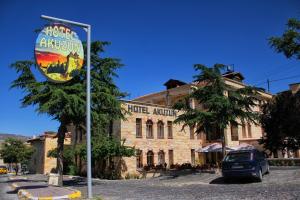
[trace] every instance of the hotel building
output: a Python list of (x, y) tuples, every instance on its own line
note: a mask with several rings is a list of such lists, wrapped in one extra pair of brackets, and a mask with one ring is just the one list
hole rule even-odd
[[(201, 153), (197, 153), (196, 150), (207, 146), (213, 143), (221, 143), (220, 133), (215, 132), (208, 134), (203, 133), (199, 134), (195, 134), (193, 129), (186, 128), (182, 130), (182, 124), (175, 124), (174, 121), (180, 112), (172, 109), (172, 105), (179, 100), (185, 97), (191, 93), (193, 87), (201, 87), (201, 82), (188, 84), (181, 81), (171, 79), (165, 83), (166, 89), (163, 91), (146, 95), (136, 98), (131, 101), (123, 101), (122, 107), (131, 113), (126, 115), (126, 120), (121, 120), (113, 122), (113, 130), (112, 134), (120, 140), (125, 139), (124, 145), (135, 147), (137, 153), (136, 157), (123, 158), (122, 173), (136, 173), (145, 166), (166, 165), (167, 168), (174, 164), (192, 163), (192, 165), (201, 164), (208, 162), (215, 162), (217, 158), (211, 154)], [(259, 148), (258, 141), (262, 136), (263, 132), (262, 128), (258, 125), (249, 122), (242, 125), (234, 124), (224, 130), (225, 142), (226, 146), (233, 147), (240, 145), (242, 143), (247, 143)], [(222, 75), (226, 84), (235, 88), (242, 88), (246, 86), (243, 82), (244, 77), (239, 72), (229, 72)], [(259, 97), (258, 106), (253, 108), (254, 111), (259, 111), (259, 105), (264, 101), (271, 99), (272, 95), (263, 91), (258, 91)], [(191, 99), (191, 106), (195, 108), (201, 109), (201, 105), (193, 99)]]

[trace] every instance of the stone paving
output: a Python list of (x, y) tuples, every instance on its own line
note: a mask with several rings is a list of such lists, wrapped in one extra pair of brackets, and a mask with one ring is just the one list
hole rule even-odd
[[(164, 176), (150, 179), (136, 180), (93, 180), (93, 190), (94, 196), (98, 196), (105, 200), (119, 200), (128, 199), (132, 200), (139, 199), (177, 199), (186, 199), (190, 200), (195, 199), (220, 199), (224, 200), (229, 199), (253, 199), (257, 200), (272, 199), (278, 199), (282, 200), (287, 199), (300, 199), (300, 167), (277, 167), (275, 168), (271, 168), (271, 173), (264, 176), (263, 182), (259, 183), (249, 179), (236, 180), (229, 183), (224, 183), (222, 177), (218, 174), (197, 173), (177, 176)], [(1, 176), (0, 178), (0, 199), (7, 200), (17, 199), (16, 193), (11, 193), (7, 184)], [(82, 179), (75, 182), (69, 179), (65, 183), (75, 189), (79, 189), (85, 198), (86, 196), (86, 182)], [(46, 179), (45, 176), (39, 175), (31, 175), (28, 179), (38, 182)]]
[[(175, 177), (169, 176), (156, 178), (145, 180), (121, 180), (117, 181), (103, 180), (98, 180), (93, 182), (93, 188), (94, 196), (99, 196), (106, 200), (119, 200), (128, 199), (132, 200), (145, 199), (160, 199), (164, 200), (169, 199), (186, 199), (190, 200), (195, 199), (231, 199), (235, 200), (242, 199), (253, 199), (257, 200), (272, 199), (278, 199), (282, 200), (287, 199), (300, 199), (300, 168), (274, 168), (269, 175), (265, 175), (262, 184), (249, 179), (236, 180), (229, 183), (225, 183), (219, 174), (204, 174), (198, 173)], [(85, 197), (86, 194), (86, 189), (85, 182), (80, 182), (73, 186), (82, 192)]]

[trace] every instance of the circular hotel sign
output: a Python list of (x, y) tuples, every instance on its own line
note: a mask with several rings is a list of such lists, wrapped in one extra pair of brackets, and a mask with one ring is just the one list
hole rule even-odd
[(83, 46), (76, 32), (75, 32), (70, 28), (63, 24), (58, 23), (54, 23), (45, 27), (39, 34), (36, 41), (35, 48), (35, 56), (36, 62), (39, 68), (42, 72), (50, 81), (59, 82), (65, 82), (71, 80), (73, 76), (77, 74), (79, 69), (82, 67), (84, 57)]

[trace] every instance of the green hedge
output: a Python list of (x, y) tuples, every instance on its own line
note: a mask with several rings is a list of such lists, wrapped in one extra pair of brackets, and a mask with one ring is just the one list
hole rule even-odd
[(268, 158), (269, 165), (272, 166), (300, 166), (300, 158), (270, 158), (269, 160)]

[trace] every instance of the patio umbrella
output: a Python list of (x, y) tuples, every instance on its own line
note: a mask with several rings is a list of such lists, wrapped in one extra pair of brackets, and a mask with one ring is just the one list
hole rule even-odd
[(248, 150), (255, 149), (255, 147), (253, 145), (245, 143), (241, 143), (241, 144), (235, 147), (234, 146), (234, 150)]
[[(205, 147), (197, 149), (196, 152), (204, 153), (215, 152), (222, 152), (222, 145), (219, 143), (215, 143), (211, 144)], [(226, 151), (228, 151), (235, 150), (233, 148), (226, 147)]]

